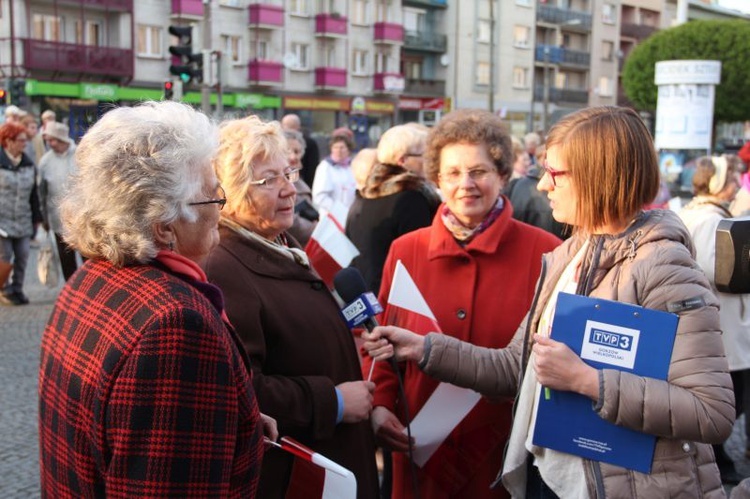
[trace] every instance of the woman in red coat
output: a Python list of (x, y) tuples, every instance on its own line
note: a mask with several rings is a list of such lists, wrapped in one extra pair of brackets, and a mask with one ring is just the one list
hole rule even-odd
[[(529, 306), (541, 265), (542, 254), (555, 248), (560, 242), (554, 235), (512, 219), (512, 205), (499, 193), (510, 176), (513, 159), (510, 137), (499, 118), (486, 111), (463, 110), (449, 114), (430, 132), (425, 153), (425, 172), (438, 185), (445, 200), (430, 226), (402, 236), (393, 243), (384, 267), (380, 298), (385, 304), (391, 287), (396, 262), (400, 260), (405, 266), (433, 312), (442, 330), (472, 344), (498, 348), (506, 346)], [(429, 461), (416, 471), (420, 496), (433, 499), (505, 497), (505, 492), (489, 488), (501, 463), (502, 449), (509, 433), (512, 400), (486, 400), (482, 399), (451, 433)], [(413, 419), (439, 384), (423, 374), (414, 364), (401, 367), (407, 400), (399, 400), (396, 376), (387, 363), (376, 363), (373, 378), (376, 384), (372, 424), (381, 445), (394, 450), (393, 498), (413, 497), (410, 466), (407, 454), (409, 443), (405, 433), (404, 401)], [(371, 360), (367, 358), (363, 366), (364, 373), (369, 372)], [(384, 316), (390, 316), (387, 307)]]

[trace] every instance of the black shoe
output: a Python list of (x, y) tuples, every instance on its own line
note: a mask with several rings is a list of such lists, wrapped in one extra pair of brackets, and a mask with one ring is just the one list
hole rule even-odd
[(9, 293), (11, 294), (0, 293), (0, 304), (7, 306), (12, 306), (21, 305), (14, 293)]
[(13, 294), (15, 297), (18, 305), (24, 305), (29, 304), (29, 300), (27, 296), (21, 291), (18, 291)]

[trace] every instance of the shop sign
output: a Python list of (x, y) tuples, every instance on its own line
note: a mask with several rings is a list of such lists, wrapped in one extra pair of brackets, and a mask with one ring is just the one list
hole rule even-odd
[(239, 93), (235, 95), (235, 107), (239, 107), (242, 108), (247, 107), (251, 107), (255, 108), (259, 107), (262, 101), (262, 95), (258, 94), (249, 94)]
[(443, 98), (411, 98), (403, 97), (399, 99), (399, 108), (403, 110), (444, 110), (446, 105), (446, 100)]
[(405, 87), (405, 80), (403, 76), (397, 75), (388, 75), (383, 77), (383, 90), (391, 92), (399, 92), (404, 91)]
[(366, 100), (366, 109), (368, 113), (372, 113), (389, 114), (393, 113), (395, 109), (395, 104), (391, 102), (386, 101), (382, 101)]
[(322, 110), (337, 111), (349, 111), (350, 107), (350, 100), (345, 98), (318, 98), (296, 97), (284, 97), (283, 106), (286, 109)]
[(117, 100), (118, 95), (118, 87), (114, 85), (102, 84), (80, 83), (80, 98), (84, 99), (103, 100)]
[(364, 97), (359, 96), (352, 98), (351, 106), (351, 112), (356, 113), (364, 113), (366, 110), (366, 101)]

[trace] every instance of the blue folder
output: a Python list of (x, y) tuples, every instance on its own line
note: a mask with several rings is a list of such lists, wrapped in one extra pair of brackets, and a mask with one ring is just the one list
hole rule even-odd
[[(657, 379), (667, 379), (678, 320), (678, 315), (623, 303), (564, 293), (559, 293), (550, 337), (566, 344), (588, 364), (598, 369), (615, 369)], [(536, 445), (645, 473), (650, 473), (656, 437), (615, 425), (601, 418), (593, 409), (594, 403), (588, 397), (570, 392), (551, 390), (541, 390), (533, 441)]]

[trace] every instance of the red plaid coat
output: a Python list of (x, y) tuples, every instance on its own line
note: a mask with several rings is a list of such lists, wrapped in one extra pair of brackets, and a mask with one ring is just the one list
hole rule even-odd
[(42, 342), (39, 390), (40, 462), (43, 497), (233, 497), (254, 498), (262, 457), (262, 427), (251, 381), (249, 362), (233, 330), (224, 324), (218, 311), (223, 307), (221, 292), (214, 286), (177, 277), (161, 267), (144, 265), (119, 269), (106, 262), (90, 261), (63, 288), (45, 330)]

